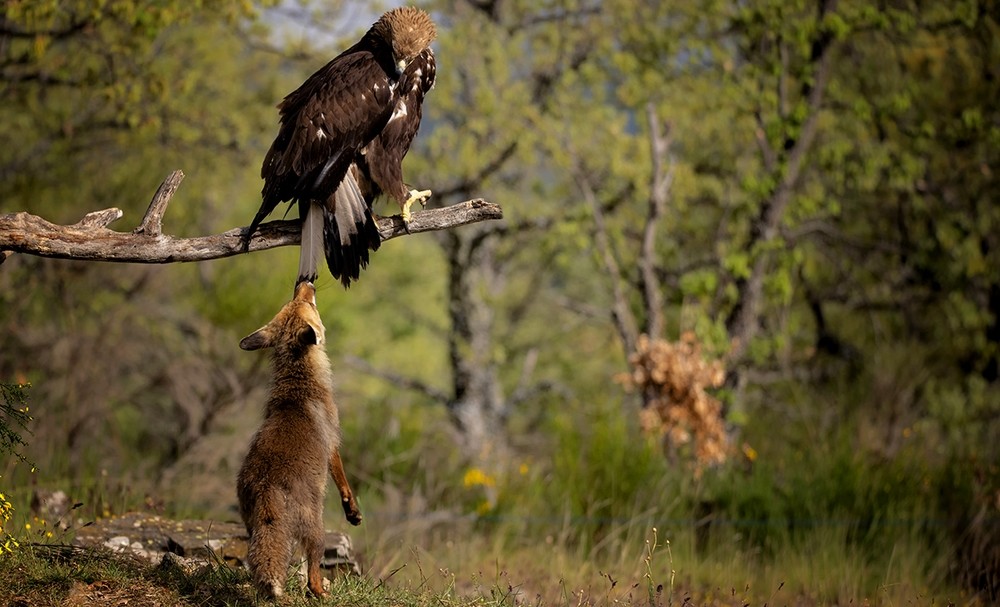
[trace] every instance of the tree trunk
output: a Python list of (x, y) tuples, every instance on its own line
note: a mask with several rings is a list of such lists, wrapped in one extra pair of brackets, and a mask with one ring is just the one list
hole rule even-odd
[(452, 396), (446, 404), (451, 418), (459, 434), (461, 448), (472, 460), (483, 460), (494, 454), (508, 450), (504, 422), (507, 412), (507, 404), (499, 378), (496, 363), (492, 360), (494, 312), (483, 296), (484, 291), (490, 291), (488, 283), (495, 280), (497, 270), (493, 262), (494, 237), (476, 239), (450, 232), (444, 239), (444, 248), (448, 262), (449, 316), (452, 326), (449, 336), (449, 358), (452, 370)]

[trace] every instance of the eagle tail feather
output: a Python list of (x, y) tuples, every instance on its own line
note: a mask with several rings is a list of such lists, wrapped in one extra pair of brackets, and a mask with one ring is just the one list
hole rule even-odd
[(369, 261), (369, 250), (378, 250), (381, 241), (376, 222), (351, 170), (349, 170), (333, 195), (333, 208), (324, 207), (324, 244), (327, 263), (332, 275), (340, 280), (345, 288), (349, 287), (352, 280), (357, 280), (362, 269), (366, 267)]
[(297, 284), (306, 281), (315, 282), (318, 276), (318, 262), (324, 236), (324, 214), (320, 204), (314, 201), (307, 202), (300, 202), (300, 214), (304, 211), (305, 215), (302, 220), (301, 242)]

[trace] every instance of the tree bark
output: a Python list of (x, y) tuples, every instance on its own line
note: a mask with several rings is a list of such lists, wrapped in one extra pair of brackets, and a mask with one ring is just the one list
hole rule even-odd
[[(246, 228), (234, 228), (220, 234), (187, 238), (161, 234), (161, 221), (167, 205), (183, 178), (182, 171), (174, 171), (160, 186), (139, 226), (133, 232), (117, 232), (106, 227), (123, 216), (122, 210), (114, 208), (89, 213), (78, 223), (66, 226), (57, 225), (25, 212), (0, 215), (0, 264), (13, 252), (53, 258), (95, 261), (156, 264), (203, 261), (233, 256), (244, 252), (241, 241)], [(383, 241), (402, 235), (453, 228), (471, 223), (502, 218), (501, 206), (480, 199), (473, 199), (443, 208), (415, 212), (407, 230), (399, 216), (385, 217), (378, 220), (378, 227)], [(249, 252), (300, 244), (300, 220), (278, 220), (261, 225), (250, 241)]]

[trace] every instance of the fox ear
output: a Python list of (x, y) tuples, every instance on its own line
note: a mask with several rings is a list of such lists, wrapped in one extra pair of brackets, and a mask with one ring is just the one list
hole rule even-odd
[(323, 331), (309, 322), (300, 334), (300, 343), (305, 346), (320, 345), (323, 343)]
[(240, 342), (241, 349), (248, 351), (257, 350), (263, 348), (269, 347), (272, 345), (269, 333), (267, 330), (267, 326), (266, 326), (243, 338)]

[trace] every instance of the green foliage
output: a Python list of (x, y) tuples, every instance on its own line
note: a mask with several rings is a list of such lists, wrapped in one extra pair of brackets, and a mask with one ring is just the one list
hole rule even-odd
[(670, 503), (661, 503), (653, 488), (664, 491), (659, 496), (675, 494), (678, 487), (664, 487), (664, 479), (674, 479), (678, 476), (671, 471), (654, 440), (635, 440), (636, 429), (608, 406), (598, 406), (595, 411), (585, 412), (578, 416), (557, 418), (553, 423), (552, 432), (559, 437), (550, 468), (544, 476), (538, 477), (541, 501), (536, 507), (555, 504), (560, 505), (557, 511), (548, 513), (568, 517), (573, 522), (574, 538), (586, 549), (608, 532), (638, 513), (652, 511), (662, 514), (670, 511)]
[[(30, 432), (28, 425), (32, 418), (29, 413), (27, 390), (31, 384), (11, 384), (0, 381), (0, 455), (13, 455), (16, 460), (25, 463), (26, 459), (20, 450), (28, 445), (21, 433)], [(14, 506), (4, 491), (0, 489), (0, 557), (4, 552), (11, 553), (20, 546), (18, 541), (11, 532), (11, 522), (14, 512)], [(31, 468), (34, 473), (33, 464)]]
[(991, 461), (996, 455), (996, 446), (992, 444), (990, 438), (996, 430), (1000, 416), (1000, 401), (994, 389), (980, 377), (972, 376), (966, 380), (966, 385), (946, 384), (936, 381), (929, 382), (927, 387), (929, 408), (929, 415), (922, 425), (930, 431), (939, 432), (949, 454), (974, 460)]
[[(939, 584), (950, 575), (956, 558), (969, 559), (968, 544), (977, 546), (973, 560), (964, 560), (962, 579), (974, 579), (996, 555), (980, 547), (996, 538), (989, 524), (982, 528), (974, 524), (981, 502), (977, 496), (982, 486), (965, 462), (954, 460), (929, 465), (912, 451), (887, 461), (852, 449), (848, 440), (833, 441), (798, 453), (794, 460), (755, 464), (750, 472), (724, 471), (709, 478), (702, 494), (704, 512), (709, 516), (710, 543), (706, 545), (707, 554), (723, 553), (733, 541), (742, 553), (767, 555), (762, 559), (777, 568), (793, 554), (820, 554), (832, 549), (843, 556), (833, 558), (836, 563), (846, 557), (859, 563), (860, 571), (891, 571), (895, 555), (908, 554), (911, 573), (901, 578), (916, 586), (916, 576), (930, 584)], [(880, 574), (864, 576), (868, 585), (881, 583)], [(831, 589), (829, 598), (844, 597), (844, 589)]]
[[(948, 520), (959, 513), (944, 512), (933, 507), (939, 488), (954, 470), (947, 468), (932, 471), (922, 470), (917, 462), (902, 460), (879, 462), (850, 448), (848, 441), (842, 440), (825, 446), (833, 451), (813, 449), (795, 454), (793, 462), (755, 464), (749, 473), (733, 470), (723, 471), (708, 478), (703, 496), (722, 526), (734, 525), (751, 545), (773, 550), (787, 542), (797, 544), (815, 533), (817, 528), (838, 527), (844, 530), (844, 540), (864, 549), (864, 554), (888, 554), (895, 543), (909, 535), (927, 533), (923, 538), (929, 548), (939, 545), (944, 536), (943, 529), (935, 529), (938, 520)], [(938, 477), (932, 480), (927, 474), (934, 474)]]
[(27, 445), (21, 432), (30, 432), (28, 425), (33, 419), (29, 413), (27, 390), (31, 387), (30, 384), (15, 384), (0, 382), (0, 454), (12, 455), (22, 462), (26, 461), (25, 456), (19, 450)]

